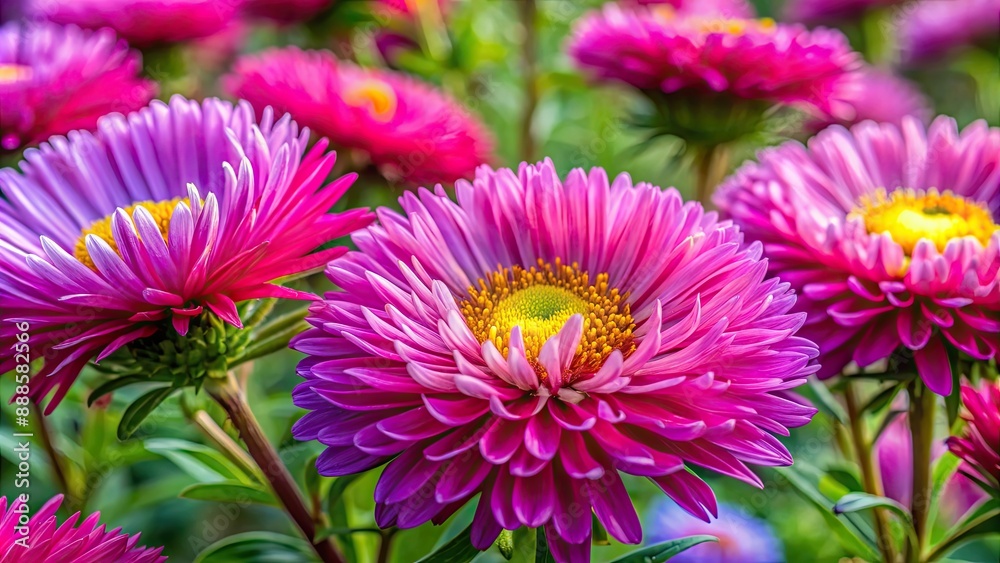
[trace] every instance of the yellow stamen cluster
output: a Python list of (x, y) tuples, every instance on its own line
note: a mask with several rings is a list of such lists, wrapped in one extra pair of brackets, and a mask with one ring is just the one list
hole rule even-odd
[[(715, 33), (727, 33), (733, 35), (739, 35), (749, 30), (764, 31), (772, 31), (776, 29), (776, 22), (771, 18), (748, 19), (736, 18), (708, 18), (695, 16), (683, 20), (704, 34)], [(653, 15), (663, 21), (669, 22), (676, 21), (680, 17), (674, 8), (666, 3), (650, 6)]]
[(849, 216), (863, 218), (868, 232), (877, 234), (889, 233), (893, 240), (901, 246), (910, 255), (920, 239), (927, 239), (933, 242), (939, 251), (943, 251), (948, 242), (954, 238), (973, 236), (986, 246), (992, 234), (1000, 229), (993, 220), (988, 209), (980, 203), (968, 200), (949, 191), (941, 193), (934, 189), (929, 190), (899, 189), (888, 194), (884, 189), (879, 189), (874, 195), (861, 198), (859, 205)]
[(32, 70), (29, 66), (14, 64), (0, 64), (0, 85), (9, 85), (28, 80), (32, 77)]
[(391, 120), (395, 113), (397, 105), (397, 99), (393, 88), (386, 82), (372, 78), (368, 78), (350, 87), (344, 93), (344, 101), (349, 105), (367, 109), (372, 116), (380, 121), (387, 122)]
[(608, 273), (600, 273), (592, 281), (588, 272), (582, 272), (577, 264), (565, 265), (557, 258), (553, 265), (540, 259), (537, 265), (527, 270), (519, 266), (501, 269), (478, 281), (478, 287), (469, 287), (469, 298), (459, 303), (459, 308), (479, 342), (491, 341), (506, 358), (508, 353), (510, 333), (515, 326), (520, 327), (527, 357), (540, 375), (545, 378), (545, 371), (536, 361), (542, 345), (560, 330), (571, 316), (581, 313), (584, 323), (583, 333), (569, 373), (599, 368), (610, 353), (617, 348), (627, 355), (634, 349), (633, 334), (635, 327), (625, 295), (609, 285)]
[[(97, 270), (85, 243), (87, 236), (92, 234), (104, 240), (115, 252), (120, 253), (112, 234), (112, 214), (96, 221), (88, 227), (82, 230), (81, 236), (76, 243), (73, 255), (82, 263), (92, 269)], [(155, 202), (149, 201), (139, 202), (125, 208), (124, 211), (131, 217), (137, 208), (141, 207), (147, 210), (153, 217), (165, 241), (166, 241), (171, 217), (174, 210), (178, 203), (190, 204), (188, 198), (175, 198), (170, 200)]]

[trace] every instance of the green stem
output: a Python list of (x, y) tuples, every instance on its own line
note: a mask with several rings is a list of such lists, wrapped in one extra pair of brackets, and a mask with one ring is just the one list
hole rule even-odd
[(229, 367), (232, 368), (267, 355), (280, 351), (288, 347), (290, 341), (293, 337), (306, 330), (312, 326), (307, 322), (301, 319), (296, 322), (288, 326), (265, 337), (256, 337), (259, 339), (255, 343), (247, 347), (241, 355), (236, 359), (229, 363)]
[(55, 447), (51, 435), (51, 431), (48, 425), (47, 417), (41, 414), (41, 409), (34, 401), (32, 404), (38, 414), (36, 418), (37, 424), (37, 431), (42, 445), (50, 461), (53, 473), (60, 489), (64, 495), (68, 506), (72, 508), (79, 508), (80, 499), (72, 490), (67, 478), (62, 456)]
[(257, 467), (252, 458), (215, 422), (207, 412), (200, 410), (193, 413), (190, 418), (208, 439), (228, 458), (241, 468), (245, 473), (262, 478), (264, 476)]
[(917, 537), (916, 548), (907, 550), (906, 561), (916, 563), (920, 561), (920, 555), (927, 542), (929, 532), (927, 525), (932, 496), (931, 473), (932, 450), (936, 396), (921, 381), (915, 381), (909, 385), (910, 404), (908, 416), (913, 448), (913, 476), (911, 502), (911, 513), (915, 532)]
[(388, 563), (390, 557), (392, 545), (392, 541), (397, 531), (396, 527), (388, 530), (382, 530), (381, 534), (382, 537), (376, 563)]
[(254, 416), (243, 392), (238, 386), (232, 374), (224, 381), (206, 386), (207, 391), (226, 411), (247, 447), (250, 455), (268, 480), (275, 494), (281, 501), (287, 512), (324, 562), (342, 563), (343, 559), (328, 539), (316, 540), (316, 525), (297, 486), (277, 452), (267, 439)]
[(715, 144), (695, 148), (694, 152), (696, 175), (696, 190), (695, 197), (707, 210), (712, 208), (711, 198), (715, 189), (723, 180), (728, 169), (729, 159), (729, 149), (722, 144)]
[(518, 4), (520, 11), (520, 18), (525, 33), (522, 45), (521, 62), (524, 73), (526, 99), (521, 117), (520, 128), (520, 136), (521, 156), (523, 161), (532, 162), (536, 151), (535, 141), (532, 130), (535, 112), (538, 104), (539, 98), (536, 54), (537, 50), (537, 32), (536, 27), (537, 11), (536, 0), (521, 0)]
[[(848, 381), (844, 388), (844, 396), (849, 422), (852, 443), (861, 473), (863, 486), (866, 492), (873, 495), (884, 496), (880, 482), (874, 468), (871, 444), (867, 437), (864, 422), (854, 384)], [(886, 563), (895, 563), (896, 557), (889, 526), (887, 513), (882, 508), (874, 508), (874, 516), (877, 540), (879, 548)]]

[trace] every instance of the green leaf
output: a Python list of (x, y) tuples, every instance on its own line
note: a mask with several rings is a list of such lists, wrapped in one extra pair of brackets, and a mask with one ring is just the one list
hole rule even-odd
[(246, 504), (251, 503), (275, 506), (281, 506), (271, 492), (259, 487), (252, 486), (236, 481), (226, 481), (217, 483), (198, 483), (190, 486), (181, 491), (179, 496), (183, 498), (216, 502)]
[(892, 422), (899, 416), (907, 412), (904, 410), (892, 410), (886, 414), (876, 431), (871, 438), (873, 444), (885, 431)]
[(543, 528), (539, 527), (536, 531), (535, 559), (535, 563), (554, 563), (554, 560), (548, 547)]
[(117, 435), (119, 440), (123, 441), (129, 438), (138, 428), (142, 423), (153, 411), (161, 403), (175, 391), (175, 388), (168, 386), (155, 389), (143, 395), (129, 406), (124, 413), (119, 424), (117, 431)]
[(87, 407), (92, 406), (95, 401), (104, 396), (118, 389), (131, 384), (146, 383), (153, 381), (170, 381), (172, 378), (168, 376), (152, 376), (145, 374), (135, 374), (124, 376), (109, 380), (100, 385), (89, 394), (87, 401)]
[(250, 484), (257, 482), (245, 475), (239, 468), (223, 455), (210, 447), (184, 440), (169, 438), (154, 438), (144, 441), (146, 450), (160, 455), (170, 460), (182, 470), (199, 482), (210, 483), (232, 480)]
[(201, 552), (193, 563), (239, 563), (250, 561), (257, 563), (291, 563), (314, 562), (318, 560), (312, 548), (305, 540), (272, 532), (256, 531), (229, 536), (213, 544)]
[(890, 404), (899, 392), (905, 385), (903, 384), (895, 384), (882, 390), (869, 400), (866, 404), (862, 406), (861, 411), (863, 413), (869, 412), (876, 413), (880, 411), (885, 407)]
[(842, 546), (851, 553), (870, 561), (876, 561), (879, 557), (872, 543), (858, 534), (850, 528), (832, 512), (831, 507), (832, 501), (821, 493), (817, 485), (820, 479), (809, 475), (803, 471), (803, 465), (801, 461), (790, 467), (775, 468), (776, 472), (783, 476), (794, 489), (806, 500), (818, 509), (831, 531), (835, 534)]
[(708, 535), (696, 535), (663, 542), (634, 551), (613, 561), (612, 563), (661, 563), (694, 546), (708, 542), (717, 542), (718, 538)]
[(471, 524), (458, 535), (430, 554), (418, 560), (418, 563), (467, 563), (477, 556), (481, 552), (471, 544)]
[(596, 514), (592, 514), (592, 545), (605, 546), (610, 545), (610, 541), (606, 530), (597, 518)]
[(327, 510), (332, 512), (334, 507), (340, 502), (348, 486), (364, 474), (353, 474), (335, 478), (327, 494)]
[(811, 377), (809, 381), (809, 386), (816, 400), (815, 403), (817, 407), (833, 420), (839, 421), (844, 426), (848, 426), (848, 418), (846, 413), (843, 408), (823, 382)]
[(860, 511), (880, 507), (887, 508), (901, 517), (907, 522), (911, 522), (911, 517), (907, 508), (895, 500), (862, 492), (852, 492), (842, 497), (836, 504), (833, 509), (835, 514), (841, 514)]
[(962, 544), (981, 536), (990, 535), (1000, 535), (1000, 500), (991, 499), (972, 513), (961, 523), (954, 528), (943, 541), (934, 546), (930, 553), (926, 558), (927, 563), (936, 561)]

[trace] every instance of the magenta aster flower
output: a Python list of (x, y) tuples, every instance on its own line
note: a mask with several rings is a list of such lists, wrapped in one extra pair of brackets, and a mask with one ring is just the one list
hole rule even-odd
[(53, 24), (11, 22), (0, 27), (0, 119), (0, 151), (11, 151), (37, 144), (53, 135), (62, 134), (74, 129), (93, 129), (99, 117), (108, 113), (130, 111), (143, 106), (156, 94), (156, 84), (140, 77), (140, 57), (108, 30), (94, 32), (84, 31), (74, 26), (61, 26)]
[(947, 0), (920, 0), (907, 9), (902, 11), (895, 24), (899, 31), (899, 38), (902, 59), (909, 63), (915, 63), (943, 55), (957, 48), (982, 41), (986, 42), (993, 41), (988, 50), (995, 53), (1000, 0), (965, 0), (958, 2)]
[(745, 0), (623, 0), (622, 4), (630, 1), (635, 4), (644, 5), (667, 5), (676, 10), (685, 14), (698, 14), (706, 16), (720, 16), (728, 18), (755, 18), (754, 8)]
[[(307, 152), (308, 130), (301, 130), (286, 116), (276, 121), (268, 110), (257, 123), (249, 103), (234, 105), (214, 99), (199, 103), (174, 96), (169, 105), (158, 101), (126, 117), (118, 113), (101, 119), (96, 133), (74, 132), (26, 151), (20, 174), (12, 169), (0, 170), (0, 258), (0, 306), (7, 319), (30, 323), (34, 354), (47, 359), (30, 389), (37, 400), (57, 389), (46, 411), (52, 411), (88, 360), (100, 361), (129, 343), (155, 335), (185, 334), (207, 310), (232, 326), (242, 326), (236, 303), (262, 297), (308, 298), (312, 296), (271, 284), (274, 280), (318, 267), (345, 250), (337, 247), (313, 253), (317, 247), (369, 223), (367, 209), (327, 215), (329, 208), (353, 182), (353, 174), (324, 185), (335, 159), (322, 141)], [(9, 347), (15, 342), (15, 324), (0, 324), (0, 346)], [(13, 356), (0, 363), (0, 374), (14, 369)]]
[(768, 19), (722, 19), (701, 15), (687, 15), (664, 5), (630, 8), (611, 3), (602, 10), (583, 17), (575, 27), (569, 50), (578, 65), (601, 79), (620, 81), (644, 90), (660, 91), (669, 94), (690, 90), (698, 96), (713, 92), (726, 94), (732, 98), (798, 105), (831, 113), (831, 95), (846, 72), (855, 67), (859, 60), (839, 31), (825, 29), (809, 30), (799, 25), (778, 24)]
[(0, 497), (0, 553), (4, 554), (3, 560), (15, 562), (70, 562), (160, 563), (168, 558), (160, 555), (163, 548), (150, 548), (139, 546), (140, 534), (129, 536), (117, 528), (107, 531), (103, 525), (98, 526), (100, 513), (94, 513), (80, 522), (80, 512), (73, 515), (60, 525), (55, 515), (63, 499), (63, 495), (56, 495), (30, 516), (27, 522), (20, 522), (25, 502), (19, 497), (8, 504), (7, 496)]
[(767, 521), (751, 516), (738, 507), (720, 503), (718, 520), (709, 523), (688, 514), (672, 501), (663, 499), (653, 503), (646, 521), (649, 532), (646, 543), (650, 545), (665, 541), (697, 535), (709, 535), (717, 537), (719, 542), (709, 542), (695, 546), (669, 559), (673, 563), (781, 563), (785, 561), (783, 546)]
[(491, 159), (492, 141), (484, 127), (454, 100), (432, 87), (402, 74), (390, 71), (367, 69), (337, 59), (332, 53), (324, 51), (304, 51), (292, 47), (272, 50), (238, 59), (233, 73), (223, 79), (224, 86), (232, 95), (248, 100), (257, 108), (270, 106), (293, 115), (296, 120), (329, 137), (337, 147), (362, 150), (385, 175), (415, 185), (449, 183), (472, 174), (477, 166)]
[(948, 445), (951, 452), (965, 461), (970, 467), (969, 476), (978, 480), (987, 487), (986, 490), (995, 496), (1000, 490), (1000, 383), (983, 380), (979, 389), (969, 385), (962, 385), (961, 396), (965, 410), (963, 417), (968, 424), (962, 436), (953, 436), (948, 439)]
[(959, 133), (953, 119), (940, 117), (927, 129), (915, 118), (904, 118), (902, 126), (865, 122), (848, 130), (838, 126), (828, 128), (809, 141), (808, 148), (794, 141), (759, 153), (759, 163), (748, 163), (719, 188), (714, 201), (753, 238), (763, 242), (771, 273), (799, 290), (798, 309), (810, 315), (802, 334), (818, 343), (822, 353), (820, 377), (836, 375), (852, 360), (862, 367), (888, 357), (901, 347), (912, 351), (917, 371), (930, 390), (948, 396), (953, 386), (946, 342), (980, 361), (995, 357), (1000, 329), (1000, 227), (1000, 131), (978, 121)]
[(30, 11), (37, 17), (64, 24), (73, 24), (89, 29), (110, 28), (132, 45), (143, 47), (165, 43), (171, 43), (209, 36), (221, 30), (237, 16), (243, 0), (32, 0)]
[(899, 125), (905, 116), (913, 116), (926, 123), (932, 115), (929, 102), (916, 85), (909, 81), (893, 74), (870, 67), (866, 68), (853, 74), (851, 79), (842, 81), (835, 96), (847, 107), (839, 117), (827, 115), (816, 118), (808, 124), (808, 128), (814, 132), (833, 124), (849, 126), (868, 120), (891, 123)]
[(788, 20), (806, 23), (813, 23), (852, 19), (861, 17), (866, 11), (890, 7), (909, 0), (793, 0), (785, 5), (785, 13)]
[(648, 477), (689, 513), (706, 520), (717, 512), (713, 491), (688, 467), (697, 466), (763, 486), (746, 464), (788, 465), (792, 457), (774, 436), (806, 423), (815, 411), (788, 392), (814, 371), (815, 345), (793, 335), (805, 317), (788, 313), (795, 299), (787, 284), (765, 278), (758, 243), (741, 249), (742, 235), (729, 223), (721, 223), (695, 203), (684, 203), (677, 191), (632, 182), (626, 174), (610, 182), (602, 169), (574, 170), (563, 182), (550, 161), (513, 170), (480, 168), (473, 183), (456, 182), (457, 204), (441, 189), (402, 196), (403, 216), (385, 208), (378, 212), (381, 224), (353, 236), (359, 250), (329, 264), (327, 275), (345, 291), (332, 293), (312, 308), (312, 328), (297, 337), (291, 346), (309, 356), (298, 367), (305, 380), (293, 393), (295, 404), (310, 411), (292, 429), (299, 440), (318, 440), (327, 447), (316, 464), (322, 475), (346, 475), (387, 463), (375, 491), (377, 524), (410, 528), (427, 521), (439, 522), (481, 492), (472, 532), (473, 545), (485, 550), (504, 528), (543, 527), (557, 561), (587, 561), (590, 555), (591, 509), (613, 537), (628, 544), (641, 541), (641, 526), (618, 472)]

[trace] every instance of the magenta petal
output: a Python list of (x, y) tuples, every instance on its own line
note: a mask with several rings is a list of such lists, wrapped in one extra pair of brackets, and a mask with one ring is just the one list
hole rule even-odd
[(552, 476), (551, 464), (547, 464), (538, 474), (530, 477), (517, 477), (514, 482), (513, 497), (513, 505), (514, 511), (519, 521), (526, 526), (534, 528), (540, 526), (549, 520), (553, 513), (555, 500), (555, 486)]
[(548, 547), (556, 563), (589, 563), (591, 560), (591, 536), (592, 532), (589, 526), (587, 535), (580, 543), (571, 543), (560, 536), (554, 525), (551, 522), (546, 524), (544, 528)]
[(921, 349), (915, 351), (914, 356), (918, 373), (929, 389), (938, 395), (947, 396), (951, 394), (953, 386), (953, 379), (951, 366), (946, 347), (941, 338), (933, 338)]
[(642, 540), (642, 529), (634, 507), (617, 471), (611, 471), (606, 473), (599, 486), (592, 482), (588, 482), (588, 494), (597, 518), (613, 537), (624, 543), (636, 544)]

